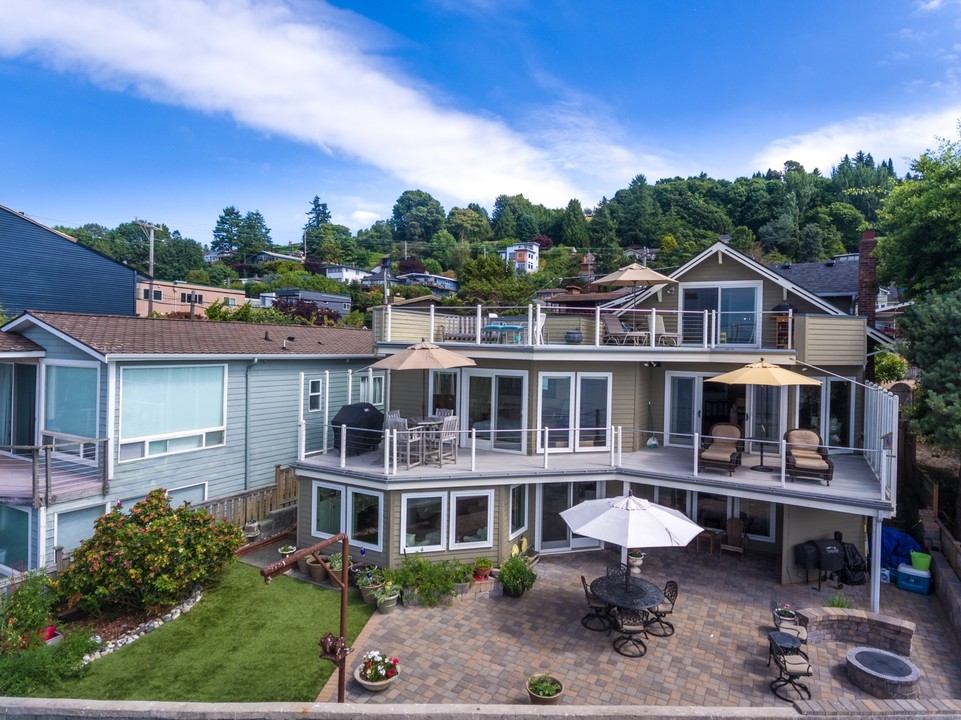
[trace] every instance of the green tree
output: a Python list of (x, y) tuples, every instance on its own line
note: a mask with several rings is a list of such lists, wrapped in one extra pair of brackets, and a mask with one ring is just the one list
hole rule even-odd
[(472, 305), (477, 303), (501, 306), (526, 304), (531, 298), (531, 286), (522, 278), (516, 277), (501, 257), (495, 254), (480, 256), (464, 263), (459, 274), (460, 288), (459, 297)]
[(742, 225), (735, 227), (731, 235), (731, 247), (745, 254), (753, 257), (756, 241), (754, 233), (746, 226)]
[(260, 211), (249, 211), (244, 217), (239, 228), (238, 243), (235, 253), (242, 262), (249, 262), (257, 253), (267, 250), (271, 247), (270, 231)]
[(617, 236), (614, 222), (607, 204), (602, 204), (593, 214), (591, 221), (587, 225), (587, 230), (590, 241), (589, 245), (596, 258), (594, 268), (596, 275), (605, 275), (615, 270), (622, 265), (623, 255), (617, 240)]
[(220, 215), (213, 231), (213, 239), (211, 243), (211, 250), (220, 254), (231, 256), (239, 249), (241, 229), (244, 218), (236, 207), (228, 206)]
[(644, 175), (637, 175), (631, 182), (627, 189), (618, 190), (609, 203), (609, 209), (616, 227), (620, 245), (624, 247), (633, 246), (657, 247), (661, 237), (658, 233), (660, 221), (660, 209), (654, 198), (652, 189)]
[(391, 224), (393, 229), (395, 242), (422, 243), (426, 242), (436, 233), (444, 228), (445, 214), (442, 205), (427, 192), (419, 190), (408, 190), (401, 194), (393, 208)]
[(158, 243), (155, 236), (155, 277), (165, 280), (176, 280), (185, 279), (191, 271), (204, 268), (204, 255), (203, 246), (191, 239), (182, 237), (179, 232), (175, 231)]
[(490, 222), (486, 214), (482, 214), (471, 208), (452, 208), (448, 214), (445, 228), (459, 241), (471, 244), (483, 242), (492, 239), (493, 233)]
[(961, 445), (961, 385), (957, 382), (961, 374), (961, 289), (950, 292), (928, 294), (922, 302), (916, 302), (906, 310), (899, 325), (904, 341), (904, 354), (909, 363), (920, 369), (921, 377), (913, 408), (912, 426), (935, 445), (945, 450), (956, 452)]
[(879, 279), (882, 283), (893, 282), (911, 297), (930, 292), (949, 292), (961, 286), (961, 151), (958, 141), (943, 140), (936, 151), (927, 151), (911, 164), (915, 178), (904, 182), (892, 191), (880, 213), (885, 235), (878, 240)]
[(878, 214), (885, 197), (896, 187), (896, 178), (893, 168), (893, 163), (889, 160), (877, 166), (871, 154), (859, 151), (853, 160), (846, 154), (839, 165), (832, 169), (830, 188), (838, 199), (847, 201), (857, 209), (869, 223), (874, 223), (878, 218)]
[(825, 209), (832, 225), (839, 232), (841, 241), (847, 252), (857, 252), (860, 243), (862, 232), (868, 227), (863, 215), (852, 205), (842, 202), (834, 202), (827, 205)]
[(573, 198), (568, 204), (564, 212), (561, 224), (561, 243), (582, 250), (590, 246), (586, 219), (580, 202)]

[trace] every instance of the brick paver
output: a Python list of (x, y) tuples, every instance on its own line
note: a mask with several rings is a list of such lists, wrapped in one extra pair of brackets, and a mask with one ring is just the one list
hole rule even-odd
[[(347, 685), (349, 703), (528, 703), (523, 681), (531, 673), (548, 670), (566, 684), (562, 704), (591, 705), (726, 706), (787, 706), (773, 697), (768, 686), (774, 676), (767, 664), (767, 633), (772, 629), (769, 607), (772, 598), (800, 608), (825, 604), (838, 590), (826, 584), (817, 592), (816, 583), (780, 585), (774, 559), (756, 555), (719, 557), (687, 548), (650, 550), (643, 566), (644, 577), (660, 585), (670, 578), (678, 580), (680, 592), (673, 618), (677, 631), (671, 638), (649, 638), (647, 655), (639, 659), (625, 658), (613, 652), (610, 635), (585, 629), (579, 623), (587, 608), (579, 576), (591, 579), (603, 573), (607, 563), (619, 560), (614, 552), (602, 551), (543, 557), (537, 567), (538, 579), (534, 589), (521, 598), (491, 597), (455, 601), (452, 607), (404, 607), (388, 615), (375, 614), (355, 643), (355, 652), (347, 658), (350, 674), (364, 651), (377, 647), (401, 658), (402, 677), (383, 693), (367, 693), (349, 675)], [(961, 650), (936, 597), (914, 594), (884, 583), (881, 589), (881, 612), (918, 623), (911, 658), (921, 671), (921, 700), (961, 698)], [(816, 675), (808, 680), (815, 703), (859, 704), (872, 698), (848, 681), (844, 663), (849, 644), (822, 642), (807, 647)], [(839, 592), (863, 610), (869, 607), (868, 586), (846, 586)], [(318, 696), (318, 701), (336, 701), (336, 675)]]

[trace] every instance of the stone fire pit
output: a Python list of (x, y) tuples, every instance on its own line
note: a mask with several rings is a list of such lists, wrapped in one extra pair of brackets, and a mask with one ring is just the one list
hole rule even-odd
[(911, 661), (904, 657), (888, 651), (870, 647), (856, 647), (847, 652), (847, 668), (848, 676), (855, 685), (878, 698), (887, 699), (916, 699), (919, 695), (920, 671)]

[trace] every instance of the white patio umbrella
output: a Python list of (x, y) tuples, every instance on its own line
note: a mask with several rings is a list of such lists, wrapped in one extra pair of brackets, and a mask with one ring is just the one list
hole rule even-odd
[(631, 548), (685, 546), (704, 529), (678, 511), (631, 495), (585, 501), (559, 513), (574, 533)]

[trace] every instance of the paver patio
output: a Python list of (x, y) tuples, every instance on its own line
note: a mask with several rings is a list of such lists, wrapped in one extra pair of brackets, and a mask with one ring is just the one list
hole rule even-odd
[[(757, 555), (719, 557), (685, 547), (650, 550), (643, 566), (644, 577), (660, 585), (675, 578), (681, 587), (673, 619), (677, 631), (671, 638), (649, 638), (646, 657), (631, 660), (614, 653), (608, 634), (586, 630), (579, 622), (587, 607), (579, 576), (592, 580), (620, 556), (610, 550), (541, 557), (536, 586), (521, 598), (496, 597), (458, 598), (449, 608), (404, 607), (388, 615), (375, 614), (358, 639), (348, 660), (347, 702), (355, 703), (425, 704), (529, 703), (523, 683), (528, 674), (547, 670), (565, 682), (564, 705), (745, 706), (786, 707), (768, 691), (774, 668), (767, 668), (767, 633), (772, 629), (769, 606), (772, 598), (799, 607), (825, 604), (839, 590), (825, 583), (819, 593), (815, 583), (780, 585), (774, 559)], [(927, 700), (961, 698), (961, 648), (949, 629), (938, 599), (882, 584), (881, 612), (917, 623), (911, 659), (921, 670), (921, 698)], [(844, 664), (848, 643), (813, 642), (807, 648), (816, 674), (808, 681), (815, 702), (872, 701), (848, 680)], [(402, 677), (382, 694), (364, 691), (351, 675), (363, 652), (377, 647), (401, 659)], [(868, 609), (868, 585), (846, 586), (839, 592), (861, 609)], [(322, 702), (336, 701), (337, 678), (335, 673), (317, 699)]]

